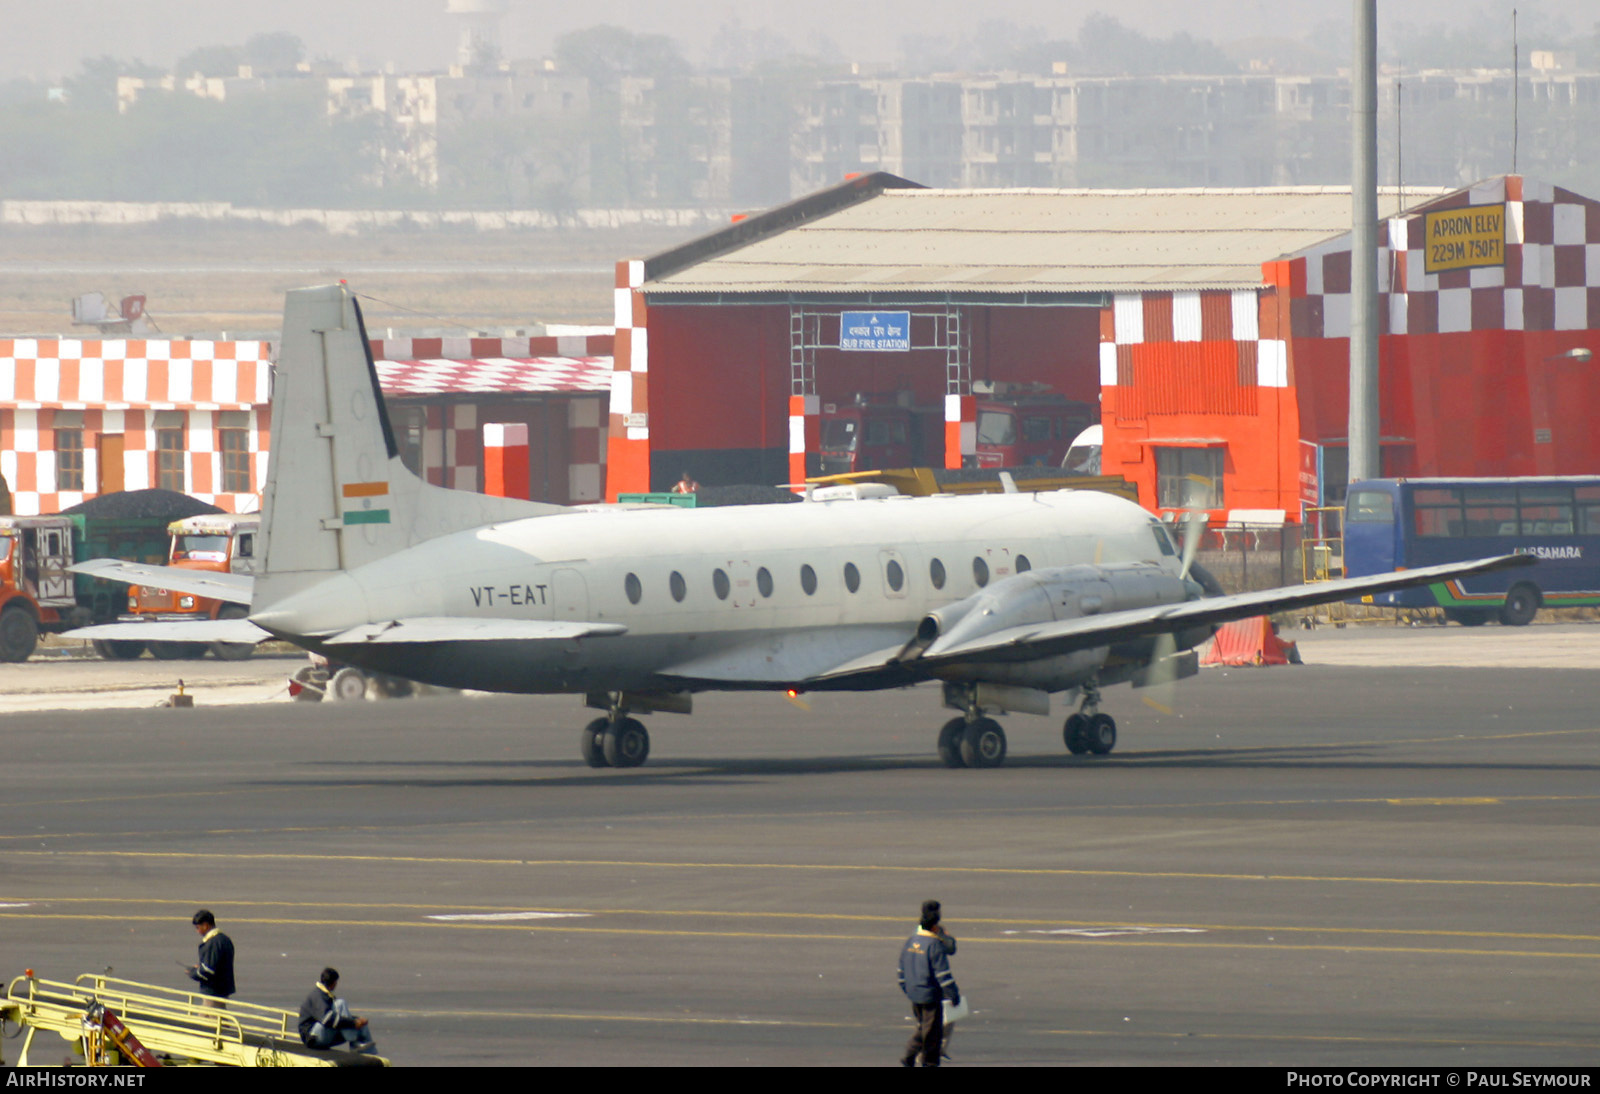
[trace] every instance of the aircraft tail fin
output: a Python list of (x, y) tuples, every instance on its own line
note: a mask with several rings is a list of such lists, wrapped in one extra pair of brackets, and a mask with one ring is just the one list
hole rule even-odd
[(342, 284), (289, 291), (286, 300), (282, 337), (274, 373), (271, 418), (271, 456), (263, 500), (264, 566), (256, 581), (253, 607), (258, 610), (327, 578), (331, 573), (355, 568), (428, 539), (500, 521), (563, 512), (563, 507), (441, 488), (425, 483), (402, 464), (355, 294)]

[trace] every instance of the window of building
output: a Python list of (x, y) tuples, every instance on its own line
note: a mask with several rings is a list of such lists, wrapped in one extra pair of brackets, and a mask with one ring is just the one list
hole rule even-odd
[(253, 491), (254, 486), (251, 475), (249, 445), (249, 424), (247, 412), (234, 411), (220, 413), (218, 428), (218, 446), (221, 458), (222, 491), (226, 493), (248, 493)]
[(1215, 509), (1224, 507), (1223, 477), (1224, 449), (1220, 447), (1156, 447), (1157, 478), (1157, 506), (1190, 509)]
[(398, 434), (397, 441), (403, 465), (414, 474), (420, 477), (424, 477), (424, 444), (426, 420), (426, 408), (413, 406), (400, 408), (398, 415)]
[(161, 489), (183, 492), (187, 491), (186, 462), (185, 414), (178, 411), (158, 411), (155, 418), (156, 486)]
[(56, 458), (56, 487), (62, 491), (80, 491), (84, 489), (83, 419), (81, 411), (57, 411), (54, 417), (54, 446)]

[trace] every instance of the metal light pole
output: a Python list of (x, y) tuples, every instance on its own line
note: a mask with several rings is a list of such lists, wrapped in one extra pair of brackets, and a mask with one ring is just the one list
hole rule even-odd
[(1378, 228), (1376, 146), (1377, 102), (1376, 57), (1376, 0), (1354, 0), (1354, 52), (1351, 94), (1352, 140), (1352, 235), (1348, 450), (1349, 482), (1376, 477), (1380, 474), (1378, 370), (1377, 232)]

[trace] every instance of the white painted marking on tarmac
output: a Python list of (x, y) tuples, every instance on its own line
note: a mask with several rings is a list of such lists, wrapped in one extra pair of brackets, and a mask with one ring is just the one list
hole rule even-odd
[(480, 913), (446, 914), (430, 915), (425, 918), (442, 921), (506, 921), (569, 918), (590, 918), (590, 913), (571, 913), (526, 911), (524, 912)]
[(1056, 929), (1008, 930), (1002, 932), (1007, 935), (1027, 934), (1076, 936), (1080, 937), (1097, 938), (1138, 935), (1175, 934), (1193, 934), (1206, 933), (1204, 929), (1175, 927), (1113, 926)]
[(4, 909), (25, 908), (33, 905), (30, 903), (0, 903), (0, 909)]

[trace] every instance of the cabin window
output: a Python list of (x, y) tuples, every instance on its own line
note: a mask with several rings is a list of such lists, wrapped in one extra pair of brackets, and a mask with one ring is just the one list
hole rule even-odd
[(943, 589), (946, 579), (945, 567), (940, 559), (934, 557), (930, 564), (930, 581), (935, 589)]
[(766, 567), (758, 568), (756, 576), (758, 590), (763, 598), (769, 598), (773, 595), (774, 587), (772, 576)]
[(669, 588), (674, 601), (681, 603), (686, 597), (686, 583), (681, 573), (674, 571), (669, 576)]
[(1015, 572), (1019, 574), (1031, 570), (1031, 562), (1027, 556), (1019, 554), (1016, 558), (1015, 567)]
[(801, 566), (800, 574), (801, 586), (806, 595), (814, 595), (817, 588), (817, 578), (815, 570), (807, 563)]
[(636, 574), (630, 572), (626, 575), (624, 585), (626, 596), (631, 604), (638, 605), (642, 597), (642, 585)]
[(860, 584), (860, 576), (859, 571), (855, 564), (847, 562), (844, 567), (843, 573), (846, 586), (849, 592), (854, 593), (858, 591)]
[(980, 556), (973, 559), (973, 574), (976, 585), (983, 588), (988, 583), (989, 577), (989, 569), (985, 560)]
[(723, 569), (719, 568), (713, 572), (713, 588), (716, 595), (720, 600), (726, 600), (730, 594), (731, 588), (729, 577)]
[(885, 568), (885, 576), (891, 590), (898, 592), (904, 587), (904, 574), (903, 569), (898, 561), (890, 559)]

